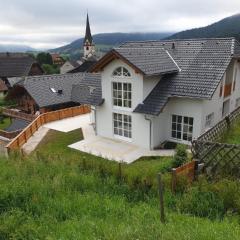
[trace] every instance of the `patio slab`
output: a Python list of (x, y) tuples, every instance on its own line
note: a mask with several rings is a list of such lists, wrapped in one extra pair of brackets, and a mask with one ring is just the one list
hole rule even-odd
[(171, 150), (162, 150), (150, 151), (146, 149), (142, 148), (139, 147), (129, 143), (124, 142), (117, 140), (105, 138), (103, 137), (96, 136), (94, 137), (89, 138), (91, 139), (86, 139), (70, 145), (68, 147), (72, 148), (73, 149), (92, 154), (106, 159), (113, 160), (119, 162), (131, 163), (144, 156), (173, 156), (175, 151)]
[(45, 124), (44, 127), (47, 128), (63, 132), (69, 132), (80, 128), (84, 128), (88, 126), (90, 123), (90, 114), (84, 114), (75, 117), (67, 118), (62, 120), (56, 121), (49, 123)]
[(96, 134), (90, 120), (90, 113), (82, 115), (57, 121), (51, 123), (45, 124), (43, 128), (38, 131), (32, 139), (24, 146), (24, 150), (28, 153), (34, 150), (37, 145), (46, 134), (49, 129), (51, 129), (63, 132), (69, 132), (81, 128), (83, 133), (84, 140), (75, 143), (68, 146), (73, 149), (88, 153), (105, 158), (106, 159), (122, 162), (131, 163), (144, 156), (174, 156), (174, 150), (162, 150), (150, 151), (146, 149), (136, 146), (132, 144), (115, 139), (110, 139), (94, 135)]

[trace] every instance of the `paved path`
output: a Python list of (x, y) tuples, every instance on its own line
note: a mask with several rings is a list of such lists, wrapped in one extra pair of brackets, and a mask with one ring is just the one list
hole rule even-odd
[(46, 128), (43, 126), (44, 127), (40, 127), (28, 141), (28, 142), (23, 145), (22, 149), (24, 153), (28, 155), (29, 154), (34, 151), (43, 138), (45, 137), (49, 130), (50, 129)]

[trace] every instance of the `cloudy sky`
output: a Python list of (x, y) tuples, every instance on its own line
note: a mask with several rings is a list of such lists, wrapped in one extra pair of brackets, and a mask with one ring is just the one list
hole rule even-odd
[(0, 44), (24, 44), (36, 48), (51, 48), (60, 46), (70, 42), (84, 35), (86, 15), (88, 9), (93, 34), (107, 32), (173, 32), (207, 25), (223, 18), (240, 12), (240, 0), (169, 0), (167, 1), (157, 0), (69, 0), (65, 1), (59, 0), (0, 0), (1, 11), (0, 16)]

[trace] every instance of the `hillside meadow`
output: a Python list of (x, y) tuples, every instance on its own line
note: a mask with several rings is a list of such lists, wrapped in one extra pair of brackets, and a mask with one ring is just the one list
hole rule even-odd
[[(80, 130), (67, 133), (61, 133), (54, 131), (50, 131), (47, 137), (39, 146), (36, 152), (28, 157), (23, 157), (16, 153), (8, 159), (0, 158), (0, 239), (82, 239), (162, 239), (167, 240), (194, 239), (198, 240), (203, 239), (239, 239), (240, 234), (239, 215), (240, 203), (239, 199), (240, 193), (239, 185), (236, 181), (226, 180), (213, 184), (209, 184), (203, 179), (191, 187), (184, 188), (174, 196), (169, 189), (170, 176), (169, 171), (172, 162), (172, 158), (143, 158), (130, 165), (121, 164), (69, 149), (66, 146), (81, 138)], [(158, 171), (162, 173), (165, 184), (165, 195), (164, 199), (166, 212), (166, 224), (161, 223), (159, 217), (159, 203), (157, 190), (156, 177)]]

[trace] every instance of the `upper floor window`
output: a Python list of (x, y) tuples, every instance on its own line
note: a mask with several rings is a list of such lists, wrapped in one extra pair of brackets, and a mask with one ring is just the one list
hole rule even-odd
[(112, 88), (113, 90), (113, 105), (118, 107), (131, 108), (132, 104), (132, 88), (131, 83), (113, 82)]
[(129, 71), (124, 67), (119, 67), (115, 69), (113, 73), (113, 76), (116, 77), (131, 77), (131, 75)]

